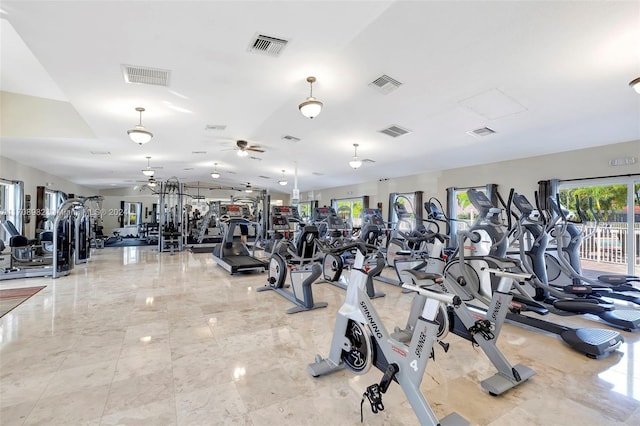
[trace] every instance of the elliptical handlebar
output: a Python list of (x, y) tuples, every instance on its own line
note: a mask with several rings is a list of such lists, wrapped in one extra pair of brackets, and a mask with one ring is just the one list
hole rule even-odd
[(439, 239), (443, 244), (450, 238), (447, 236), (433, 231), (427, 230), (423, 232), (421, 231), (413, 231), (410, 233), (398, 230), (398, 234), (408, 241), (416, 243), (425, 242), (432, 240), (435, 238)]
[(459, 231), (458, 232), (459, 238), (461, 241), (465, 238), (468, 238), (471, 242), (476, 243), (480, 242), (481, 238), (481, 236), (478, 232), (465, 230), (461, 230)]
[(319, 249), (324, 253), (338, 255), (342, 254), (353, 249), (358, 249), (363, 256), (367, 254), (369, 250), (373, 251), (377, 251), (378, 247), (374, 245), (368, 244), (363, 241), (356, 241), (343, 245), (336, 247), (329, 246), (326, 242), (317, 240)]
[(540, 199), (538, 191), (534, 191), (534, 195), (535, 203), (536, 207), (540, 213), (540, 217), (541, 217), (543, 223), (543, 227), (546, 229), (548, 225), (548, 218), (545, 210), (543, 210), (540, 201)]
[[(586, 214), (580, 206), (580, 200), (577, 194), (575, 197), (576, 211), (580, 219), (583, 223), (588, 221), (589, 219)], [(590, 209), (592, 209), (592, 200), (590, 197), (588, 200), (590, 205)]]

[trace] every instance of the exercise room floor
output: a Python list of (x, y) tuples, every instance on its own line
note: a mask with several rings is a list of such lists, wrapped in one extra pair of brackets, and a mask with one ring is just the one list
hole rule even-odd
[[(58, 279), (36, 278), (0, 282), (0, 288), (44, 285), (48, 286), (0, 320), (0, 424), (8, 425), (359, 425), (361, 398), (364, 388), (380, 379), (381, 373), (375, 368), (362, 377), (343, 371), (321, 378), (312, 378), (305, 369), (317, 353), (328, 354), (336, 311), (342, 303), (344, 291), (328, 284), (314, 284), (315, 300), (329, 302), (329, 307), (288, 316), (285, 312), (292, 304), (275, 293), (254, 291), (266, 282), (266, 272), (231, 276), (206, 253), (159, 253), (149, 246), (95, 249), (89, 263)], [(639, 425), (640, 417), (640, 335), (623, 332), (626, 343), (612, 356), (594, 361), (566, 347), (559, 338), (506, 324), (498, 344), (512, 364), (522, 363), (538, 373), (527, 382), (495, 398), (483, 391), (478, 382), (495, 372), (483, 352), (454, 335), (444, 339), (452, 344), (448, 353), (436, 348), (435, 362), (429, 361), (421, 388), (439, 418), (455, 411), (476, 425)], [(417, 420), (398, 386), (393, 384), (384, 398), (385, 411), (374, 416), (365, 402), (364, 425), (417, 425)], [(373, 300), (388, 329), (404, 323), (412, 297), (396, 287), (376, 282), (377, 290), (387, 292), (387, 297)], [(600, 326), (582, 318), (560, 318), (573, 326)]]

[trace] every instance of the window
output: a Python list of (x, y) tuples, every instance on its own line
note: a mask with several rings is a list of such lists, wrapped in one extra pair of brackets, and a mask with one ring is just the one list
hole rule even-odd
[(348, 228), (360, 227), (362, 219), (360, 217), (364, 204), (363, 196), (358, 198), (340, 199), (332, 200), (332, 206), (340, 218), (347, 224)]
[(44, 223), (40, 224), (39, 229), (48, 230), (53, 230), (53, 224), (58, 208), (58, 196), (57, 191), (45, 190), (44, 200), (45, 218)]
[[(0, 179), (0, 222), (9, 221), (20, 231), (22, 228), (22, 204), (23, 182), (16, 182)], [(6, 234), (4, 227), (0, 226), (0, 238), (8, 247), (10, 236)]]
[[(467, 192), (470, 188), (459, 189), (455, 188), (455, 200), (456, 202), (454, 206), (455, 215), (453, 216), (456, 220), (456, 225), (458, 230), (467, 229), (477, 220), (478, 211), (470, 201)], [(472, 188), (485, 194), (486, 196), (487, 191), (485, 186)]]
[(447, 188), (447, 209), (446, 216), (452, 219), (449, 227), (450, 245), (457, 248), (457, 231), (468, 229), (474, 223), (477, 218), (478, 212), (469, 199), (467, 192), (470, 189), (475, 189), (487, 195), (489, 199), (493, 199), (491, 191), (496, 191), (496, 185), (492, 184), (488, 184), (484, 186), (458, 188), (454, 187)]
[[(415, 229), (416, 225), (416, 218), (417, 214), (415, 207), (416, 200), (415, 197), (415, 193), (395, 193), (391, 195), (391, 221), (394, 225), (393, 228), (405, 232), (409, 232)], [(401, 212), (397, 211), (400, 207)], [(402, 205), (397, 207), (396, 204)]]
[(300, 202), (297, 207), (298, 207), (298, 211), (301, 217), (301, 218), (304, 222), (308, 222), (311, 218), (312, 209), (316, 202), (314, 201), (307, 201), (305, 202)]
[(137, 227), (141, 222), (141, 217), (142, 203), (137, 202), (133, 203), (125, 202), (124, 205), (124, 224), (123, 222), (124, 227)]
[(640, 274), (640, 180), (637, 176), (625, 178), (606, 178), (594, 180), (566, 181), (558, 182), (558, 192), (561, 204), (577, 215), (578, 209), (583, 213), (583, 218), (577, 226), (582, 232), (583, 239), (578, 251), (584, 276), (593, 277), (605, 273), (614, 273), (636, 275)]

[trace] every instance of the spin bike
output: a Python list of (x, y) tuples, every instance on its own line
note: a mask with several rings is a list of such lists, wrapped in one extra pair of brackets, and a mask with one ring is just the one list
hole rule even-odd
[[(432, 292), (409, 284), (402, 285), (426, 297), (424, 308), (416, 323), (416, 331), (408, 344), (394, 339), (384, 326), (365, 290), (368, 274), (363, 268), (368, 246), (363, 242), (355, 242), (336, 248), (320, 247), (324, 251), (335, 254), (356, 248), (356, 255), (344, 303), (338, 310), (330, 352), (327, 358), (317, 355), (314, 363), (308, 365), (308, 372), (314, 377), (330, 374), (345, 367), (357, 374), (366, 374), (373, 365), (384, 373), (381, 381), (368, 386), (362, 398), (368, 398), (373, 414), (384, 410), (382, 396), (394, 380), (400, 385), (421, 425), (425, 426), (446, 425), (469, 425), (467, 421), (457, 413), (452, 413), (439, 421), (421, 391), (420, 386), (428, 360), (433, 354), (433, 346), (436, 341), (439, 328), (436, 318), (442, 303), (458, 307), (462, 301), (457, 295)], [(433, 274), (432, 279), (439, 279), (439, 275)]]
[[(417, 287), (460, 296), (463, 301), (457, 306), (441, 307), (442, 311), (437, 318), (441, 328), (438, 337), (441, 341), (449, 331), (479, 346), (485, 353), (498, 372), (481, 382), (481, 386), (493, 397), (523, 383), (535, 374), (535, 371), (521, 364), (513, 366), (496, 345), (503, 324), (513, 298), (511, 291), (513, 282), (527, 281), (531, 279), (531, 274), (509, 272), (505, 267), (485, 268), (491, 275), (499, 279), (499, 283), (491, 298), (487, 311), (472, 310), (464, 301), (467, 295), (450, 275), (436, 281), (432, 278), (434, 274), (442, 274), (445, 268), (446, 261), (443, 254), (446, 237), (438, 233), (426, 263), (426, 270), (407, 270), (403, 272), (411, 279), (405, 281), (413, 282)], [(411, 340), (416, 329), (417, 320), (428, 298), (419, 292), (413, 299), (409, 318), (404, 329), (396, 328), (393, 335), (403, 341)], [(476, 240), (478, 235), (467, 231), (459, 231), (458, 246), (463, 248), (466, 238)], [(480, 296), (474, 293), (475, 298)]]

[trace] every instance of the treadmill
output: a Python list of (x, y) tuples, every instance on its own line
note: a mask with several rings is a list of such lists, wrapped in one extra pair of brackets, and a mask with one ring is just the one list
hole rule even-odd
[(213, 257), (216, 262), (231, 274), (240, 272), (255, 271), (265, 272), (269, 264), (251, 255), (247, 247), (240, 242), (234, 240), (234, 235), (236, 226), (242, 224), (250, 225), (249, 219), (250, 215), (249, 208), (246, 206), (235, 204), (220, 206), (220, 219), (226, 227), (223, 233), (222, 241), (213, 247)]

